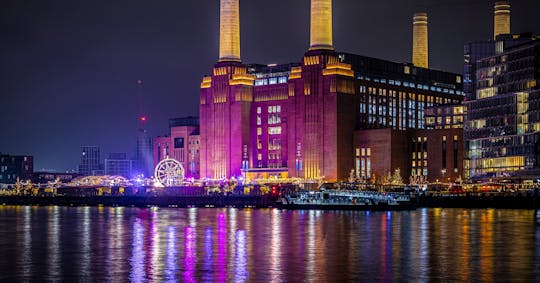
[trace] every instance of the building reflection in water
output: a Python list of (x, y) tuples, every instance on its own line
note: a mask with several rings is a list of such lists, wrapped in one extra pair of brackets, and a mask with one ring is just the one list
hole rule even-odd
[(49, 249), (47, 261), (48, 265), (48, 271), (49, 279), (59, 278), (61, 274), (60, 263), (61, 265), (60, 248), (60, 228), (59, 220), (60, 214), (58, 206), (48, 207), (49, 216), (48, 223), (48, 242), (47, 244)]
[(24, 206), (24, 214), (22, 228), (23, 232), (23, 236), (22, 241), (18, 242), (19, 248), (22, 252), (18, 265), (20, 266), (19, 271), (22, 277), (26, 279), (30, 278), (32, 271), (32, 217), (32, 208), (29, 206)]
[(130, 264), (131, 268), (130, 279), (131, 282), (144, 282), (146, 279), (146, 274), (144, 269), (145, 265), (144, 237), (144, 229), (141, 218), (136, 218), (133, 225), (133, 234), (132, 255), (130, 259)]
[[(129, 244), (126, 240), (125, 228), (124, 226), (126, 222), (123, 219), (125, 209), (126, 208), (122, 207), (109, 208), (109, 213), (108, 232), (107, 236), (109, 249), (108, 254), (108, 259), (107, 263), (108, 271), (110, 278), (115, 278), (115, 272), (125, 269), (125, 264), (128, 257), (125, 253), (126, 250), (128, 250)], [(129, 232), (129, 226), (128, 229)]]
[(185, 238), (184, 247), (184, 261), (183, 282), (196, 282), (194, 276), (196, 259), (195, 252), (195, 237), (194, 232), (195, 228), (187, 226), (184, 231), (184, 240)]
[(217, 219), (218, 228), (217, 235), (217, 261), (216, 263), (217, 267), (217, 282), (226, 282), (227, 280), (227, 232), (226, 221), (224, 213), (219, 213)]
[(158, 258), (161, 256), (160, 244), (159, 223), (159, 216), (157, 208), (151, 208), (149, 221), (148, 225), (150, 226), (148, 230), (150, 234), (148, 238), (149, 242), (146, 246), (149, 248), (148, 253), (148, 260), (144, 260), (147, 264), (147, 278), (155, 280), (159, 275), (160, 266), (162, 265), (162, 259)]
[(235, 244), (236, 248), (236, 252), (234, 264), (234, 282), (244, 282), (248, 279), (247, 262), (246, 234), (246, 231), (242, 230), (238, 230), (236, 233), (236, 242)]
[[(422, 209), (404, 212), (351, 212), (217, 209), (147, 209), (125, 208), (35, 208), (1, 208), (2, 230), (17, 227), (0, 238), (0, 246), (6, 249), (0, 262), (0, 280), (4, 282), (63, 279), (67, 281), (165, 282), (214, 282), (329, 281), (333, 282), (358, 281), (407, 281), (418, 282), (438, 280), (445, 281), (508, 281), (533, 282), (540, 273), (540, 236), (531, 211), (509, 210)], [(8, 276), (10, 269), (18, 273), (13, 277)]]
[(271, 214), (270, 223), (271, 230), (270, 233), (270, 264), (269, 268), (271, 278), (274, 280), (282, 280), (286, 279), (281, 277), (282, 275), (280, 272), (280, 266), (279, 268), (281, 258), (280, 257), (280, 252), (283, 248), (281, 238), (281, 228), (279, 210), (274, 209), (269, 213)]
[(307, 244), (306, 253), (306, 264), (307, 264), (306, 268), (307, 274), (306, 274), (308, 281), (312, 281), (316, 279), (315, 276), (315, 248), (316, 250), (315, 241), (315, 230), (316, 220), (315, 211), (311, 210), (310, 209), (307, 224), (307, 237), (306, 246)]
[(202, 278), (204, 282), (209, 282), (213, 281), (212, 265), (213, 261), (213, 251), (212, 230), (210, 227), (206, 227), (205, 232), (204, 244), (203, 269), (203, 273)]
[(79, 235), (81, 253), (80, 264), (80, 269), (79, 273), (81, 277), (81, 279), (91, 281), (91, 274), (90, 270), (91, 260), (91, 233), (90, 229), (91, 221), (91, 207), (84, 207), (82, 212), (83, 216), (81, 221), (78, 223), (82, 226), (80, 229), (80, 237)]
[(176, 228), (173, 226), (167, 226), (167, 252), (166, 259), (165, 280), (168, 282), (176, 282), (177, 280), (176, 274), (177, 270), (177, 261), (176, 238)]
[[(461, 224), (458, 229), (460, 229), (461, 240), (457, 245), (461, 251), (461, 256), (457, 257), (459, 261), (457, 266), (466, 266), (470, 261), (470, 226), (469, 213), (465, 209), (459, 217)], [(465, 282), (469, 282), (471, 279), (471, 274), (468, 268), (464, 268), (462, 274), (461, 272), (460, 281)]]

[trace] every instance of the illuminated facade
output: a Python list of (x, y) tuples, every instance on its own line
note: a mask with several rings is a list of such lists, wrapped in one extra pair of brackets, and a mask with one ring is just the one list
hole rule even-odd
[(428, 17), (427, 13), (415, 13), (413, 19), (413, 56), (412, 61), (415, 66), (424, 68), (428, 68), (429, 65), (428, 60)]
[(239, 9), (239, 0), (221, 0), (220, 5), (220, 44), (219, 55), (220, 61), (240, 61), (240, 34), (239, 30), (240, 26)]
[[(309, 52), (305, 53), (300, 62), (281, 65), (245, 65), (235, 58), (224, 57), (222, 53), (210, 76), (204, 77), (201, 83), (200, 102), (201, 127), (200, 132), (200, 174), (202, 178), (218, 179), (227, 178), (299, 178), (312, 180), (322, 178), (329, 182), (347, 179), (355, 165), (354, 133), (359, 130), (387, 128), (401, 130), (425, 128), (425, 109), (436, 105), (461, 103), (461, 75), (415, 67), (411, 64), (404, 64), (352, 54), (333, 51), (331, 1), (312, 0), (311, 5), (311, 31)], [(223, 29), (230, 30), (221, 21), (220, 46), (239, 37), (235, 28), (230, 28), (234, 33), (224, 33)], [(237, 4), (222, 0), (222, 19), (230, 7), (223, 6)]]
[(199, 117), (187, 117), (183, 118), (169, 119), (169, 135), (162, 137), (157, 137), (153, 139), (153, 164), (155, 168), (159, 162), (169, 157), (178, 161), (184, 169), (185, 177), (198, 179), (200, 176), (200, 144), (199, 121)]
[(535, 36), (516, 35), (495, 43), (496, 54), (476, 61), (476, 74), (475, 78), (476, 90), (475, 100), (466, 101), (467, 111), (467, 120), (464, 133), (466, 141), (468, 158), (467, 163), (468, 173), (471, 178), (532, 178), (540, 172), (540, 89), (538, 84), (540, 69), (540, 43)]
[(466, 107), (461, 104), (447, 104), (443, 105), (431, 107), (425, 109), (425, 125), (426, 129), (442, 129), (459, 128), (463, 128), (463, 125), (466, 113)]
[(310, 16), (311, 20), (310, 31), (310, 50), (333, 50), (332, 16), (332, 0), (312, 0), (311, 3)]
[(386, 128), (384, 129), (375, 129), (359, 130), (354, 133), (355, 163), (354, 171), (357, 178), (361, 180), (371, 179), (373, 181), (389, 174), (394, 174), (395, 170), (399, 170), (401, 176), (404, 181), (408, 182), (410, 177), (422, 176), (429, 182), (453, 182), (462, 177), (463, 169), (463, 130), (458, 128), (430, 130), (422, 129), (399, 130)]

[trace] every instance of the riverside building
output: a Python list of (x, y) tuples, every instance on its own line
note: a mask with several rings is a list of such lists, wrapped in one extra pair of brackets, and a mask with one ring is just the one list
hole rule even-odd
[[(444, 104), (459, 104), (462, 100), (462, 75), (428, 69), (427, 34), (427, 13), (416, 14), (413, 21), (415, 41), (413, 60), (418, 64), (399, 63), (353, 54), (335, 51), (332, 38), (332, 0), (311, 0), (310, 47), (299, 62), (278, 65), (242, 64), (240, 53), (239, 10), (238, 0), (222, 0), (220, 5), (220, 44), (219, 59), (209, 75), (204, 77), (201, 84), (200, 101), (200, 177), (209, 179), (238, 178), (254, 179), (261, 178), (298, 178), (311, 180), (322, 179), (330, 182), (346, 180), (352, 172), (359, 176), (362, 171), (361, 164), (356, 162), (368, 146), (355, 145), (355, 137), (366, 135), (370, 129), (388, 129), (406, 137), (405, 151), (401, 155), (404, 164), (401, 170), (405, 179), (412, 173), (410, 157), (413, 144), (410, 130), (425, 129), (425, 109)], [(369, 155), (389, 155), (388, 148), (377, 152), (374, 148)], [(388, 165), (380, 170), (393, 171), (392, 165)], [(454, 136), (449, 134), (447, 139), (452, 140)]]
[(506, 2), (496, 2), (494, 9), (495, 19), (494, 36), (495, 40), (472, 43), (465, 46), (465, 74), (467, 98), (465, 104), (467, 111), (464, 133), (466, 155), (465, 166), (465, 176), (475, 180), (535, 180), (540, 173), (540, 90), (538, 84), (540, 73), (540, 42), (537, 37), (531, 34), (510, 34), (510, 5)]

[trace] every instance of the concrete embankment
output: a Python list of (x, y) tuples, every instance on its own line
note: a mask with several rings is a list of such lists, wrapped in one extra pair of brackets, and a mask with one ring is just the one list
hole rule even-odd
[(49, 205), (68, 206), (126, 206), (145, 207), (149, 206), (170, 207), (255, 207), (259, 208), (276, 207), (295, 209), (356, 210), (386, 210), (442, 207), (443, 208), (492, 208), (515, 209), (534, 209), (540, 207), (540, 198), (532, 196), (517, 195), (513, 196), (496, 195), (452, 196), (421, 196), (411, 199), (410, 205), (392, 209), (380, 207), (375, 208), (368, 206), (361, 209), (357, 205), (343, 206), (335, 206), (311, 205), (289, 207), (279, 205), (277, 196), (266, 195), (254, 196), (231, 195), (227, 196), (217, 195), (215, 196), (53, 196), (0, 196), (0, 205), (34, 205), (45, 206)]
[(270, 196), (86, 196), (82, 197), (72, 196), (57, 196), (53, 197), (33, 196), (0, 196), (0, 204), (9, 205), (38, 205), (43, 206), (47, 205), (70, 206), (131, 206), (140, 207), (155, 206), (166, 207), (170, 206), (177, 207), (260, 207), (275, 207), (277, 198)]
[(451, 208), (493, 208), (516, 209), (533, 209), (538, 208), (540, 204), (540, 200), (539, 197), (519, 195), (475, 195), (471, 196), (463, 195), (457, 196), (420, 196), (415, 199), (416, 207), (423, 207), (432, 208), (436, 207)]

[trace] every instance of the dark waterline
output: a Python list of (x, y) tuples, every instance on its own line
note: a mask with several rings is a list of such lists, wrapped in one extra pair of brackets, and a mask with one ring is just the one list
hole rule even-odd
[(305, 281), (324, 282), (363, 281), (540, 281), (540, 227), (535, 224), (533, 210), (453, 209), (419, 209), (414, 211), (378, 212), (289, 211), (274, 209), (156, 209), (85, 207), (56, 207), (0, 206), (0, 281), (76, 281), (93, 282), (116, 281), (251, 282), (298, 282)]

